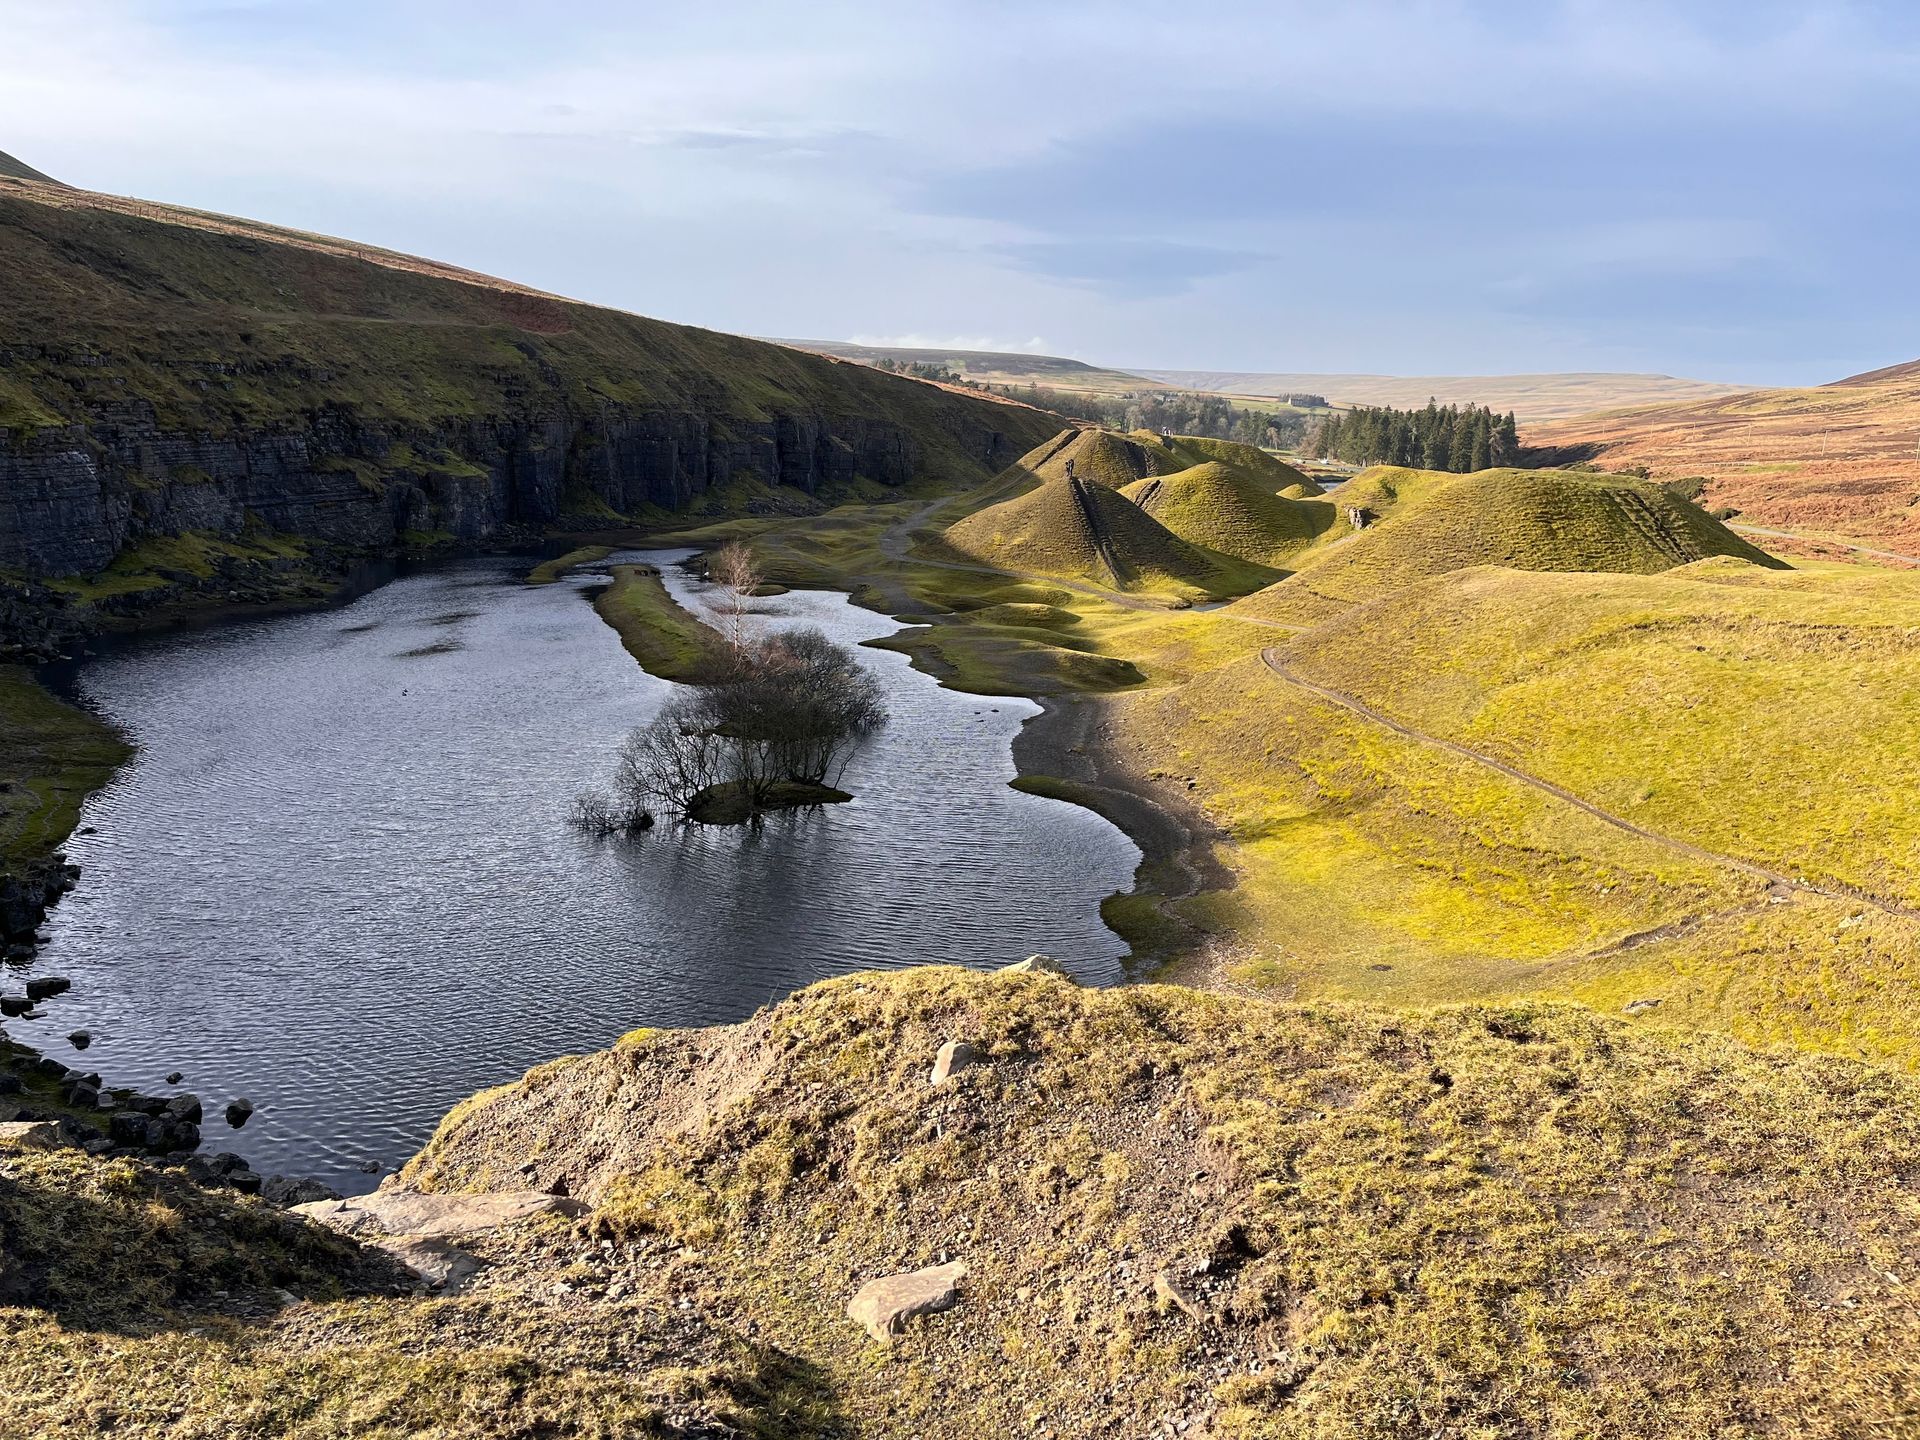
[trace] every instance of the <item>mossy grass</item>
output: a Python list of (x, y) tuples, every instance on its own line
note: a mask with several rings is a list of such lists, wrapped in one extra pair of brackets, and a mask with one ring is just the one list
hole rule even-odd
[(613, 547), (606, 545), (583, 545), (540, 562), (529, 572), (526, 582), (531, 585), (548, 585), (556, 582), (571, 570), (601, 562), (613, 553)]
[[(405, 1179), (437, 1189), (495, 1185), (553, 1164), (594, 1204), (596, 1233), (679, 1256), (682, 1291), (745, 1321), (825, 1374), (850, 1418), (872, 1434), (941, 1437), (1018, 1429), (1047, 1414), (1064, 1434), (1128, 1433), (1148, 1417), (1210, 1412), (1219, 1433), (1302, 1440), (1339, 1435), (1425, 1435), (1442, 1413), (1465, 1435), (1765, 1435), (1785, 1416), (1799, 1435), (1897, 1434), (1920, 1373), (1920, 1320), (1905, 1293), (1920, 1222), (1902, 1181), (1920, 1165), (1920, 1090), (1909, 1076), (1816, 1057), (1755, 1053), (1726, 1038), (1639, 1030), (1571, 1005), (1501, 1004), (1399, 1014), (1344, 1004), (1279, 1005), (1160, 985), (1088, 992), (1048, 976), (993, 976), (939, 967), (854, 976), (812, 987), (732, 1032), (651, 1033), (631, 1046), (543, 1070), (447, 1125)], [(859, 1280), (953, 1257), (969, 1265), (957, 1312), (915, 1324), (880, 1357), (840, 1310)], [(936, 1091), (925, 1078), (936, 1050), (959, 1038), (982, 1058)], [(1156, 1272), (1174, 1277), (1205, 1316), (1198, 1324), (1153, 1296)], [(659, 1096), (644, 1117), (606, 1125), (628, 1094)]]
[(73, 829), (86, 796), (107, 782), (131, 752), (116, 730), (92, 714), (55, 698), (24, 667), (0, 665), (0, 782), (0, 870), (38, 859), (59, 846)]
[(684, 683), (700, 683), (709, 677), (722, 655), (724, 643), (718, 633), (688, 612), (668, 592), (656, 569), (645, 565), (615, 565), (610, 584), (595, 594), (593, 604), (598, 614), (617, 632), (624, 647), (646, 671), (661, 678)]

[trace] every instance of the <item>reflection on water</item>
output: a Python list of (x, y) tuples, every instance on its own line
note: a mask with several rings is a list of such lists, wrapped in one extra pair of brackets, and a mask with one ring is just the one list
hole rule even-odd
[[(1011, 791), (1010, 737), (1037, 706), (943, 692), (892, 652), (857, 651), (886, 687), (892, 721), (862, 746), (843, 781), (855, 803), (776, 817), (759, 830), (656, 830), (630, 841), (584, 838), (564, 823), (572, 794), (607, 777), (619, 738), (651, 714), (671, 687), (639, 670), (579, 594), (585, 579), (527, 588), (510, 560), (478, 560), (394, 581), (340, 610), (164, 638), (81, 666), (76, 689), (138, 741), (138, 757), (90, 805), (69, 849), (86, 873), (57, 911), (36, 973), (66, 974), (75, 984), (40, 1023), (9, 1022), (18, 1038), (68, 1057), (67, 1031), (92, 1031), (86, 1063), (113, 1083), (159, 1089), (171, 1069), (208, 1102), (207, 1149), (235, 1148), (261, 1170), (313, 1174), (351, 1191), (374, 1183), (357, 1163), (398, 1164), (455, 1100), (552, 1056), (599, 1047), (632, 1027), (730, 1022), (801, 984), (850, 969), (937, 961), (992, 966), (1045, 950), (1093, 981), (1116, 979), (1123, 946), (1098, 920), (1099, 899), (1129, 884), (1137, 850), (1091, 813)], [(798, 592), (756, 603), (765, 625), (814, 624), (849, 644), (896, 628), (833, 593)], [(243, 1132), (226, 1131), (217, 1107), (243, 1093), (261, 1107)], [(699, 586), (674, 577), (674, 591), (697, 606)]]

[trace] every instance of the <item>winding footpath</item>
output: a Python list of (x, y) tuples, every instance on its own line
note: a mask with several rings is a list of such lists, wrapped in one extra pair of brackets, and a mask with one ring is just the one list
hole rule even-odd
[(1839, 901), (1866, 903), (1890, 915), (1920, 919), (1920, 910), (1883, 897), (1848, 888), (1819, 886), (1768, 867), (1642, 827), (1596, 805), (1564, 787), (1528, 773), (1492, 755), (1412, 727), (1339, 690), (1308, 680), (1289, 668), (1274, 648), (1263, 649), (1262, 660), (1276, 678), (1404, 737), (1464, 758), (1555, 798), (1627, 834), (1704, 862), (1725, 867), (1792, 890)]
[(1730, 523), (1729, 528), (1741, 534), (1781, 539), (1790, 539), (1812, 544), (1833, 546), (1871, 557), (1920, 565), (1920, 556), (1869, 547), (1856, 543), (1824, 536), (1809, 535), (1787, 530), (1735, 523)]

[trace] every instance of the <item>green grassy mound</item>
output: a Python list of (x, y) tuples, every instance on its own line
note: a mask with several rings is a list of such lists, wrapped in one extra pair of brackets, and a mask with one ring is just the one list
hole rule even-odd
[(1184, 541), (1112, 488), (1079, 478), (1070, 481), (1062, 475), (1010, 500), (980, 510), (947, 528), (943, 538), (950, 551), (978, 562), (1011, 571), (1071, 577), (1122, 590), (1164, 590), (1213, 596), (1244, 593), (1272, 576), (1272, 572)]
[(1170, 475), (1135, 481), (1120, 492), (1181, 539), (1261, 565), (1278, 566), (1330, 529), (1339, 517), (1333, 504), (1289, 500), (1260, 487), (1241, 472), (1217, 461), (1209, 461)]
[(1313, 485), (1303, 472), (1263, 450), (1242, 443), (1206, 437), (1180, 436), (1162, 437), (1151, 430), (1137, 430), (1130, 435), (1152, 456), (1157, 473), (1168, 474), (1197, 465), (1211, 463), (1223, 465), (1269, 493), (1294, 485)]
[(1311, 479), (1305, 479), (1283, 487), (1277, 492), (1281, 497), (1295, 500), (1317, 498), (1327, 495), (1327, 491)]
[[(1335, 602), (1354, 603), (1382, 596), (1422, 578), (1481, 564), (1536, 571), (1582, 571), (1651, 574), (1719, 554), (1770, 567), (1782, 564), (1665, 488), (1632, 478), (1561, 471), (1491, 470), (1465, 475), (1377, 467), (1357, 477), (1332, 498), (1343, 518), (1314, 549), (1297, 558), (1301, 574), (1288, 582)], [(1371, 514), (1366, 527), (1356, 533), (1343, 519), (1354, 508)]]
[[(1920, 1222), (1907, 1181), (1920, 1169), (1920, 1084), (1867, 1065), (1747, 1050), (1726, 1039), (1636, 1029), (1571, 1006), (1472, 1007), (1403, 1015), (1349, 1006), (1271, 1004), (1159, 985), (1087, 992), (1059, 979), (924, 968), (822, 983), (727, 1031), (639, 1032), (605, 1053), (547, 1065), (460, 1108), (404, 1174), (411, 1184), (450, 1189), (559, 1184), (594, 1204), (597, 1234), (673, 1256), (680, 1293), (816, 1367), (862, 1434), (942, 1437), (1029, 1431), (1039, 1415), (1057, 1437), (1144, 1434), (1155, 1425), (1248, 1437), (1844, 1436), (1901, 1433), (1920, 1387), (1920, 1318), (1908, 1296)], [(911, 1324), (884, 1357), (842, 1313), (863, 1280), (957, 1258), (968, 1266), (955, 1310)], [(937, 1089), (927, 1071), (945, 1042), (967, 1042), (980, 1058)]]

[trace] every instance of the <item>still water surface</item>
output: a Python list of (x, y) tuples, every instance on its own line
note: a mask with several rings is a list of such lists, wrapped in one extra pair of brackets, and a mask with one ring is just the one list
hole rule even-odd
[[(56, 912), (36, 972), (73, 979), (42, 1022), (9, 1022), (18, 1037), (123, 1084), (161, 1091), (172, 1069), (207, 1102), (206, 1149), (236, 1149), (259, 1170), (314, 1175), (351, 1192), (376, 1183), (358, 1165), (397, 1166), (455, 1100), (554, 1056), (602, 1046), (634, 1026), (727, 1023), (811, 980), (854, 969), (935, 961), (990, 966), (1044, 950), (1095, 983), (1116, 980), (1124, 947), (1098, 919), (1099, 900), (1130, 883), (1136, 847), (1090, 812), (1011, 791), (1010, 739), (1037, 706), (945, 692), (893, 652), (856, 651), (885, 687), (892, 721), (860, 750), (843, 781), (855, 803), (772, 818), (760, 831), (661, 828), (633, 841), (584, 838), (564, 823), (571, 795), (607, 776), (619, 738), (653, 713), (672, 687), (638, 669), (581, 594), (590, 578), (527, 588), (521, 562), (486, 558), (396, 580), (341, 609), (163, 638), (83, 663), (70, 678), (75, 693), (130, 732), (139, 754), (90, 804), (69, 850), (85, 874)], [(898, 627), (831, 592), (798, 592), (756, 603), (763, 626), (813, 624), (850, 645)], [(244, 1093), (260, 1107), (243, 1131), (228, 1131), (218, 1107)], [(672, 589), (697, 608), (703, 587), (670, 569)], [(82, 1062), (63, 1037), (82, 1026), (95, 1037)]]

